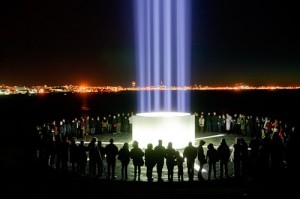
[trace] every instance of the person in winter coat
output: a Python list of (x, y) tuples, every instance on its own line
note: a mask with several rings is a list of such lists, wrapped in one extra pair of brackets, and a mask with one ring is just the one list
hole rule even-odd
[(200, 167), (198, 173), (198, 180), (203, 180), (202, 172), (204, 165), (205, 164), (207, 163), (206, 158), (204, 152), (203, 146), (205, 145), (205, 141), (204, 140), (200, 140), (199, 145), (197, 148), (197, 155)]
[(132, 145), (133, 147), (130, 151), (130, 156), (133, 162), (134, 168), (134, 182), (138, 176), (138, 181), (140, 181), (141, 170), (141, 166), (145, 165), (144, 164), (144, 161), (143, 156), (144, 158), (144, 153), (140, 147), (139, 149), (138, 142), (136, 141), (134, 141)]
[(156, 164), (155, 154), (152, 143), (150, 143), (147, 145), (147, 149), (145, 151), (145, 158), (146, 174), (148, 182), (152, 182), (153, 180), (153, 169)]
[(130, 161), (130, 156), (129, 145), (126, 141), (123, 146), (119, 151), (118, 156), (118, 160), (120, 160), (121, 164), (121, 172), (122, 178), (120, 179), (124, 180), (127, 180), (128, 178), (128, 165)]
[(209, 167), (208, 170), (208, 180), (212, 179), (211, 178), (211, 171), (213, 170), (214, 179), (216, 179), (216, 162), (218, 162), (218, 153), (216, 149), (215, 149), (213, 144), (211, 142), (207, 147), (208, 149), (207, 154), (206, 156)]
[(221, 141), (221, 142), (217, 149), (219, 158), (220, 158), (220, 176), (221, 180), (223, 177), (223, 173), (225, 173), (226, 178), (229, 178), (228, 171), (228, 164), (230, 156), (230, 149), (226, 142), (225, 138), (224, 137)]
[(197, 148), (192, 145), (192, 142), (189, 142), (188, 146), (184, 149), (183, 156), (183, 157), (187, 159), (187, 166), (189, 181), (193, 181), (194, 173), (194, 168), (195, 160), (197, 156)]

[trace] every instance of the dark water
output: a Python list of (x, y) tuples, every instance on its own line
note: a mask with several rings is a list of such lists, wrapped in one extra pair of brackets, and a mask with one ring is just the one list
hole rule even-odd
[[(22, 95), (0, 96), (1, 112), (1, 122), (17, 123), (20, 121), (31, 123), (47, 121), (54, 119), (79, 117), (84, 114), (94, 116), (112, 114), (118, 113), (137, 112), (137, 92), (117, 92), (119, 93), (85, 94), (58, 94), (36, 95), (30, 96)], [(300, 90), (252, 90), (250, 91), (245, 90), (241, 91), (194, 91), (190, 92), (191, 100), (190, 112), (202, 112), (206, 113), (215, 111), (217, 114), (230, 113), (239, 113), (262, 116), (271, 116), (271, 117), (295, 122), (296, 118), (299, 113)]]

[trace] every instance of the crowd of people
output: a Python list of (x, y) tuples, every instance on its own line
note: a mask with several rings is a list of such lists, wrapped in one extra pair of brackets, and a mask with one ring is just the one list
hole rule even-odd
[[(184, 181), (184, 165), (187, 169), (188, 181), (194, 181), (195, 172), (194, 165), (199, 162), (198, 181), (205, 180), (229, 178), (233, 177), (245, 179), (257, 175), (261, 176), (270, 171), (277, 173), (283, 173), (288, 168), (293, 166), (293, 137), (295, 133), (295, 127), (288, 128), (286, 124), (271, 118), (265, 117), (258, 117), (254, 120), (241, 114), (238, 116), (236, 113), (233, 118), (228, 114), (225, 115), (224, 120), (214, 120), (215, 112), (211, 118), (209, 112), (205, 117), (202, 112), (199, 116), (195, 113), (196, 123), (196, 131), (203, 133), (204, 131), (211, 132), (225, 132), (236, 135), (235, 143), (231, 146), (228, 145), (225, 138), (222, 138), (219, 145), (215, 147), (212, 142), (205, 146), (206, 142), (202, 140), (199, 141), (198, 146), (194, 146), (192, 142), (187, 143), (187, 145), (181, 152), (173, 148), (172, 141), (168, 143), (167, 147), (164, 147), (162, 140), (158, 140), (158, 144), (154, 148), (153, 143), (149, 143), (144, 151), (139, 146), (138, 139), (131, 144), (126, 141), (120, 149), (114, 143), (114, 138), (110, 139), (109, 144), (103, 146), (102, 141), (97, 139), (94, 135), (101, 134), (130, 132), (130, 118), (133, 114), (117, 114), (115, 123), (112, 124), (110, 129), (105, 123), (109, 120), (104, 116), (98, 126), (92, 122), (95, 119), (88, 116), (83, 117), (79, 120), (75, 119), (68, 123), (65, 119), (62, 119), (57, 126), (55, 121), (49, 122), (37, 127), (36, 136), (36, 156), (43, 168), (55, 168), (57, 173), (69, 173), (103, 177), (109, 180), (116, 180), (115, 174), (117, 160), (121, 162), (121, 180), (128, 180), (128, 167), (131, 161), (133, 165), (134, 173), (133, 181), (141, 181), (141, 167), (145, 166), (147, 181), (152, 182), (154, 167), (156, 167), (157, 181), (162, 183), (163, 179), (163, 169), (166, 164), (167, 170), (167, 179), (170, 183), (174, 181), (174, 172), (176, 167), (178, 181)], [(229, 176), (228, 165), (231, 161), (233, 164), (233, 176)], [(208, 165), (207, 179), (202, 176), (205, 163)], [(91, 134), (91, 140), (87, 143), (84, 142), (83, 137)], [(242, 136), (251, 136), (251, 140), (248, 144)], [(219, 164), (219, 173), (217, 176), (217, 164)], [(100, 121), (100, 117), (97, 117), (96, 121)], [(113, 118), (116, 116), (107, 116)], [(122, 123), (126, 120), (126, 124)]]

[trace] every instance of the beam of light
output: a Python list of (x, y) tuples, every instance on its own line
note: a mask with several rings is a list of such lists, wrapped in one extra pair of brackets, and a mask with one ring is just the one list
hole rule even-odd
[[(146, 23), (145, 21), (146, 29), (145, 33), (146, 35), (146, 53), (145, 51), (146, 57), (146, 65), (147, 71), (144, 75), (146, 78), (146, 85), (151, 86), (152, 84), (151, 79), (152, 75), (151, 66), (152, 68), (151, 50), (152, 52), (151, 45), (152, 40), (151, 35), (151, 28), (152, 30), (151, 23), (151, 11), (150, 7), (151, 5), (151, 1), (146, 1)], [(150, 109), (152, 106), (151, 102), (152, 97), (150, 92), (148, 92), (147, 95), (147, 109)]]
[[(135, 5), (135, 19), (136, 25), (135, 23), (136, 47), (136, 52), (137, 56), (136, 63), (137, 66), (144, 66), (145, 64), (145, 59), (143, 51), (145, 47), (144, 41), (145, 39), (145, 33), (144, 28), (145, 30), (144, 24), (145, 18), (143, 14), (145, 11), (145, 5), (141, 2), (143, 1), (136, 1), (134, 5)], [(137, 71), (137, 80), (139, 83), (141, 87), (145, 87), (144, 76), (145, 71), (144, 67), (139, 67)], [(145, 97), (144, 95), (139, 95), (138, 106), (139, 107), (141, 108), (146, 106), (146, 102)], [(140, 110), (144, 112), (144, 109)]]
[[(168, 87), (172, 86), (171, 79), (172, 72), (171, 69), (171, 41), (172, 37), (171, 32), (171, 0), (165, 0), (162, 5), (164, 9), (163, 18), (163, 31), (162, 35), (163, 39), (163, 50), (164, 56), (163, 63), (164, 81), (163, 81), (167, 87)], [(165, 110), (170, 111), (171, 107), (171, 95), (170, 91), (166, 91), (165, 93), (164, 100), (164, 106)]]
[(138, 96), (138, 112), (165, 111), (169, 111), (190, 112), (189, 96), (189, 92), (183, 91), (173, 91), (169, 88), (176, 87), (182, 87), (190, 85), (190, 26), (190, 0), (134, 0), (135, 22), (136, 54), (137, 82), (138, 86), (143, 88), (160, 87), (165, 87), (170, 89), (152, 91), (146, 90), (139, 91)]

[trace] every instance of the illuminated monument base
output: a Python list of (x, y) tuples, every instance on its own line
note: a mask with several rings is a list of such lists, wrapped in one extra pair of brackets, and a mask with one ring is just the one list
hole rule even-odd
[(165, 148), (169, 142), (173, 142), (173, 148), (178, 149), (186, 147), (190, 141), (194, 143), (195, 137), (195, 116), (188, 113), (174, 112), (150, 112), (148, 113), (141, 113), (133, 116), (132, 121), (132, 140), (135, 140), (139, 142), (139, 147), (146, 148), (148, 143), (152, 143), (154, 147), (158, 144), (158, 140), (161, 139)]

